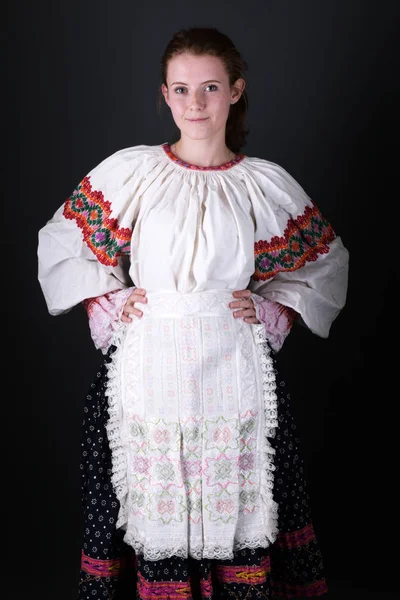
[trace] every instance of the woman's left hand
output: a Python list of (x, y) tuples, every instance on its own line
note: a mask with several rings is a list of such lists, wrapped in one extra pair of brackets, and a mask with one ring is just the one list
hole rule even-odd
[(259, 324), (260, 322), (257, 318), (254, 303), (251, 297), (251, 291), (247, 289), (242, 290), (234, 291), (233, 296), (238, 299), (229, 303), (229, 308), (239, 308), (242, 310), (235, 311), (232, 315), (236, 318), (242, 317), (245, 322), (252, 324)]

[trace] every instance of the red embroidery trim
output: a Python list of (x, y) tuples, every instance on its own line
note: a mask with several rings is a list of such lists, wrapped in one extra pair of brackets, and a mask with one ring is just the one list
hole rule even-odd
[(254, 566), (228, 566), (216, 564), (216, 575), (219, 581), (223, 583), (239, 583), (251, 585), (259, 585), (266, 582), (267, 577), (271, 570), (270, 556), (266, 556), (261, 559), (260, 565)]
[(276, 542), (280, 547), (288, 548), (299, 547), (307, 544), (315, 539), (315, 532), (312, 523), (309, 523), (302, 529), (291, 532), (284, 533), (282, 532), (279, 533)]
[(171, 600), (179, 600), (189, 597), (191, 590), (190, 577), (187, 582), (169, 581), (147, 581), (139, 571), (137, 574), (137, 586), (140, 598), (143, 600), (150, 600), (154, 598), (167, 598)]
[(185, 168), (193, 170), (202, 171), (212, 171), (227, 170), (233, 167), (242, 161), (246, 156), (242, 154), (236, 154), (234, 158), (230, 161), (221, 165), (217, 166), (210, 166), (206, 167), (198, 166), (185, 162), (180, 159), (173, 153), (169, 144), (163, 144), (162, 147), (165, 152), (170, 159), (177, 164)]
[(255, 262), (255, 272), (253, 276), (253, 281), (267, 280), (273, 277), (279, 272), (297, 270), (307, 262), (316, 261), (320, 254), (327, 254), (329, 250), (329, 244), (336, 236), (332, 227), (322, 216), (318, 209), (314, 206), (306, 206), (304, 213), (295, 219), (290, 219), (282, 237), (274, 236), (269, 242), (261, 240), (254, 244)]
[(115, 577), (119, 575), (121, 567), (121, 559), (110, 559), (108, 560), (94, 559), (84, 554), (82, 550), (81, 559), (81, 570), (91, 575), (95, 575), (97, 577)]
[(117, 218), (111, 218), (111, 203), (105, 200), (102, 192), (93, 190), (90, 181), (90, 177), (85, 177), (64, 205), (63, 216), (68, 219), (76, 221), (78, 227), (82, 229), (84, 241), (96, 257), (99, 262), (108, 266), (117, 266), (117, 256), (129, 253), (132, 230), (128, 228), (119, 228)]

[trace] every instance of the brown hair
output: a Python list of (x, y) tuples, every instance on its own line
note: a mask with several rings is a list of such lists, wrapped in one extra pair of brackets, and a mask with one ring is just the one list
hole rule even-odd
[[(247, 65), (229, 37), (214, 28), (191, 28), (178, 30), (167, 45), (161, 60), (161, 75), (162, 83), (166, 85), (167, 70), (169, 61), (178, 54), (189, 53), (195, 55), (208, 55), (220, 58), (224, 63), (229, 79), (230, 85), (234, 84), (237, 79), (244, 78), (244, 74), (247, 69)], [(226, 127), (226, 146), (234, 152), (239, 152), (245, 144), (247, 133), (244, 124), (248, 108), (248, 97), (245, 89), (237, 103), (231, 105)]]

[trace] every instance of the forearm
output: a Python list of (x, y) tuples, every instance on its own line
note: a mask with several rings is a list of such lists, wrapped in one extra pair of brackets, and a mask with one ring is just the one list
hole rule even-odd
[(298, 316), (295, 310), (281, 304), (262, 297), (257, 294), (253, 293), (252, 298), (255, 306), (257, 319), (264, 325), (267, 338), (272, 348), (276, 353), (280, 350), (286, 338), (290, 332), (293, 324)]
[(121, 323), (121, 317), (123, 309), (127, 299), (135, 288), (133, 286), (128, 288), (115, 290), (101, 296), (86, 299), (82, 302), (87, 312), (89, 320), (89, 326), (92, 338), (96, 348), (101, 350), (105, 354), (112, 342), (113, 337), (116, 330)]

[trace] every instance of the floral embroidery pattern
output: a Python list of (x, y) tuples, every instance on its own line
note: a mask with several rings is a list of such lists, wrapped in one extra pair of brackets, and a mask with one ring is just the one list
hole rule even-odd
[(295, 219), (290, 219), (282, 237), (274, 236), (270, 242), (262, 240), (256, 242), (254, 247), (255, 259), (255, 272), (252, 277), (254, 281), (271, 279), (279, 272), (296, 270), (308, 262), (317, 260), (318, 255), (329, 253), (329, 243), (336, 237), (333, 228), (322, 216), (316, 207), (307, 206), (303, 214)]
[(150, 520), (156, 521), (162, 524), (169, 524), (173, 522), (182, 522), (186, 511), (186, 504), (182, 495), (177, 495), (175, 491), (171, 492), (167, 490), (162, 491), (154, 494), (149, 492), (148, 499), (147, 509)]
[[(234, 551), (245, 547), (268, 546), (276, 537), (276, 509), (272, 496), (272, 455), (264, 434), (275, 428), (274, 413), (276, 400), (271, 359), (251, 328), (246, 323), (233, 319), (227, 300), (232, 298), (230, 291), (206, 292), (200, 295), (160, 294), (161, 308), (167, 315), (149, 319), (158, 306), (157, 295), (149, 307), (143, 322), (124, 330), (123, 343), (118, 340), (113, 359), (108, 367), (109, 419), (107, 426), (114, 459), (112, 477), (120, 504), (117, 526), (125, 529), (124, 541), (146, 560), (159, 560), (174, 556), (182, 557), (231, 559)], [(255, 378), (253, 366), (256, 355), (260, 357), (260, 373)], [(113, 418), (124, 412), (124, 427), (119, 427)], [(124, 394), (119, 396), (121, 381), (124, 387)], [(221, 538), (221, 525), (225, 532)]]
[(132, 231), (128, 228), (119, 228), (117, 218), (111, 218), (111, 203), (105, 200), (102, 192), (93, 190), (90, 181), (90, 177), (85, 177), (66, 201), (64, 207), (63, 216), (68, 219), (74, 220), (82, 231), (84, 241), (100, 263), (109, 266), (116, 266), (118, 256), (130, 253), (130, 242)]
[(238, 457), (234, 457), (230, 458), (224, 454), (220, 454), (213, 458), (207, 458), (205, 461), (206, 467), (205, 471), (207, 484), (210, 487), (217, 486), (220, 488), (225, 489), (233, 484), (237, 484), (238, 480), (238, 469), (234, 467), (238, 465)]
[(205, 448), (208, 450), (216, 450), (222, 453), (229, 449), (236, 450), (239, 446), (239, 430), (238, 432), (239, 424), (238, 419), (229, 419), (229, 420), (222, 416), (218, 416), (215, 421), (207, 420), (205, 421), (204, 426)]
[(219, 521), (225, 524), (234, 521), (237, 508), (234, 495), (229, 493), (225, 488), (223, 490), (215, 494), (209, 494), (205, 508), (209, 514), (209, 518), (211, 522)]

